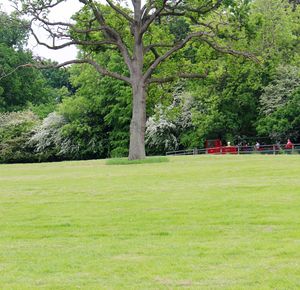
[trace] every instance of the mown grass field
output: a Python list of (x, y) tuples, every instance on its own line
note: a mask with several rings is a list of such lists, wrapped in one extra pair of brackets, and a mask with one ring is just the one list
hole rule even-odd
[(168, 163), (105, 166), (105, 161), (93, 161), (19, 165), (0, 165), (0, 289), (205, 289), (300, 289), (300, 155), (274, 156), (251, 155), (247, 156), (206, 156), (172, 157)]

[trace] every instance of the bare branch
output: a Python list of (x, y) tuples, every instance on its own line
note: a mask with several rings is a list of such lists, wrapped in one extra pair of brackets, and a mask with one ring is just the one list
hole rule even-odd
[(40, 40), (32, 29), (30, 29), (32, 34), (34, 38), (38, 44), (48, 48), (48, 49), (57, 50), (73, 45), (87, 45), (94, 46), (111, 45), (115, 45), (117, 44), (113, 41), (106, 40), (100, 41), (91, 41), (75, 40), (69, 41), (64, 43), (60, 45), (56, 45), (55, 42), (55, 37), (54, 35), (52, 36), (53, 40), (53, 44), (51, 45), (41, 41)]
[(159, 8), (151, 15), (150, 16), (145, 13), (143, 21), (144, 22), (141, 31), (141, 35), (143, 35), (147, 30), (152, 23), (160, 14), (165, 8), (165, 6), (167, 2), (167, 0), (163, 0), (162, 6)]
[[(91, 27), (84, 29), (79, 29), (73, 24), (65, 22), (50, 22), (48, 19), (42, 18), (38, 15), (33, 15), (34, 17), (31, 22), (38, 21), (48, 26), (58, 27), (56, 28), (59, 29), (66, 29), (64, 30), (71, 29), (75, 32), (78, 33), (87, 34), (85, 33), (97, 32), (102, 31), (106, 29), (106, 27), (100, 26), (96, 28), (91, 28)], [(88, 21), (89, 24), (95, 20), (95, 18), (93, 19)]]
[(177, 79), (202, 79), (207, 77), (208, 73), (208, 71), (206, 71), (206, 72), (202, 74), (194, 73), (179, 73), (176, 75), (168, 77), (161, 78), (157, 77), (158, 78), (152, 78), (148, 79), (147, 83), (149, 84), (154, 83), (164, 83), (171, 82)]
[(145, 3), (143, 7), (141, 9), (141, 18), (143, 19), (148, 15), (150, 10), (154, 8), (152, 5), (153, 5), (153, 1), (149, 1), (149, 3)]
[(82, 64), (86, 63), (91, 65), (101, 74), (105, 76), (109, 76), (123, 81), (129, 84), (131, 84), (130, 78), (127, 77), (114, 72), (112, 72), (101, 66), (96, 62), (91, 59), (75, 59), (77, 60), (73, 60), (69, 61), (56, 65), (57, 68), (66, 66), (72, 64)]
[(165, 48), (170, 48), (174, 46), (173, 44), (165, 44), (161, 43), (157, 43), (155, 44), (151, 44), (145, 47), (144, 49), (144, 53), (146, 53), (153, 49), (154, 48), (160, 48), (158, 47)]
[[(35, 2), (34, 5), (27, 6), (26, 9), (27, 12), (37, 11), (41, 11), (45, 9), (49, 9), (53, 8), (57, 6), (66, 0), (58, 0), (54, 2), (49, 0), (47, 5), (44, 1), (36, 1), (36, 4)], [(18, 8), (18, 4), (20, 1), (16, 0), (10, 0), (15, 4), (14, 7), (17, 8)], [(29, 2), (29, 4), (33, 4), (32, 2)], [(20, 9), (16, 9), (18, 10)]]
[(18, 70), (22, 68), (29, 67), (31, 67), (31, 64), (23, 64), (21, 65), (20, 65), (16, 67), (8, 73), (5, 74), (5, 73), (0, 76), (0, 80), (1, 80), (11, 75)]
[(199, 15), (203, 15), (215, 10), (219, 8), (223, 2), (225, 0), (219, 0), (214, 4), (213, 5), (211, 1), (209, 1), (205, 4), (201, 6), (197, 7), (194, 8), (184, 4), (182, 0), (178, 0), (177, 2), (173, 2), (172, 4), (167, 3), (167, 0), (164, 0), (161, 8), (157, 9), (154, 13), (149, 16), (149, 11), (145, 12), (144, 15), (144, 23), (142, 31), (142, 34), (146, 32), (148, 28), (154, 20), (160, 17), (171, 16), (185, 16), (189, 17), (190, 12), (195, 13)]
[(126, 64), (130, 71), (132, 70), (132, 64), (130, 55), (127, 47), (123, 41), (119, 33), (116, 31), (111, 27), (107, 25), (106, 24), (105, 20), (101, 12), (96, 6), (92, 0), (78, 0), (81, 2), (87, 5), (91, 8), (96, 19), (104, 30), (107, 38), (111, 40), (116, 41), (118, 47), (124, 59)]
[(34, 63), (23, 65), (25, 67), (33, 67), (39, 69), (59, 68), (67, 66), (73, 64), (89, 64), (93, 66), (101, 75), (108, 76), (117, 79), (121, 80), (129, 84), (131, 84), (130, 79), (127, 77), (115, 72), (112, 72), (101, 66), (98, 63), (91, 59), (74, 59), (76, 60), (72, 60), (57, 64), (46, 65), (37, 63), (33, 64)]
[(242, 56), (246, 58), (250, 59), (256, 62), (256, 63), (260, 63), (259, 59), (254, 55), (248, 52), (235, 50), (227, 47), (223, 47), (221, 46), (217, 43), (210, 40), (206, 38), (202, 38), (201, 40), (208, 44), (211, 47), (215, 50), (219, 52), (228, 54), (236, 56)]
[[(52, 22), (47, 19), (43, 18), (42, 18), (38, 15), (33, 15), (34, 17), (31, 22), (32, 23), (37, 20), (47, 26), (54, 27), (56, 27), (58, 31), (60, 29), (64, 30), (71, 29), (73, 31), (80, 34), (85, 34), (93, 32), (97, 32), (102, 31), (106, 29), (106, 27), (101, 26), (96, 28), (92, 28), (90, 27), (86, 29), (79, 29), (73, 24), (65, 22), (60, 22), (62, 21), (56, 22)], [(91, 25), (90, 23), (96, 19), (93, 19), (89, 21), (90, 26)]]
[[(43, 28), (48, 32), (53, 41), (52, 46), (46, 43), (39, 40), (37, 36), (33, 33), (37, 43), (51, 49), (58, 49), (69, 46), (74, 44), (81, 45), (95, 45), (95, 46), (108, 44), (112, 45), (116, 45), (122, 55), (127, 66), (130, 71), (132, 67), (131, 61), (131, 57), (128, 49), (126, 45), (122, 39), (120, 34), (112, 27), (106, 24), (106, 22), (102, 12), (96, 3), (92, 0), (80, 0), (78, 1), (88, 6), (91, 9), (94, 16), (94, 21), (97, 21), (100, 25), (98, 28), (90, 27), (86, 29), (78, 29), (74, 24), (63, 22), (58, 21), (54, 22), (49, 21), (43, 14), (44, 8), (51, 8), (58, 5), (60, 3), (64, 0), (58, 0), (50, 5), (43, 5), (44, 3), (37, 7), (36, 8), (37, 3), (31, 2), (29, 3), (31, 4), (27, 10), (27, 12), (33, 16), (31, 23), (35, 21), (39, 21), (40, 23), (44, 24)], [(73, 38), (68, 30), (69, 29), (77, 33), (86, 34), (96, 31), (102, 31), (105, 39), (94, 43)], [(55, 45), (55, 40), (63, 39), (68, 41), (60, 45)], [(113, 6), (115, 5), (111, 3)]]
[(198, 31), (200, 32), (195, 32), (190, 34), (184, 39), (181, 41), (177, 43), (169, 50), (163, 55), (157, 58), (144, 74), (144, 80), (147, 80), (151, 75), (158, 65), (169, 57), (174, 53), (181, 49), (192, 39), (196, 37), (200, 37), (204, 35), (207, 35), (212, 36), (212, 35), (204, 31)]
[(114, 72), (112, 72), (101, 66), (98, 63), (91, 59), (74, 59), (76, 60), (72, 60), (57, 64), (50, 64), (52, 65), (37, 63), (29, 63), (20, 65), (15, 68), (8, 73), (4, 74), (0, 76), (0, 80), (1, 80), (11, 75), (18, 70), (25, 67), (29, 68), (46, 69), (55, 68), (59, 68), (67, 66), (73, 64), (89, 64), (93, 66), (100, 74), (118, 79), (123, 81), (129, 84), (131, 84), (130, 78), (127, 77)]
[(160, 56), (157, 51), (154, 47), (151, 47), (150, 50), (153, 54), (155, 58), (155, 60)]
[(194, 8), (184, 4), (182, 0), (175, 1), (171, 5), (167, 0), (163, 0), (163, 2), (160, 8), (157, 8), (150, 16), (149, 14), (152, 8), (149, 8), (145, 5), (143, 8), (143, 25), (141, 31), (142, 36), (148, 29), (151, 24), (158, 18), (168, 16), (183, 16), (192, 17), (191, 12), (199, 15), (203, 15), (215, 10), (220, 7), (224, 0), (219, 0), (214, 4), (210, 1), (203, 5), (199, 7)]
[(134, 21), (134, 19), (132, 18), (127, 14), (122, 9), (115, 5), (114, 4), (112, 1), (108, 0), (106, 0), (106, 1), (112, 9), (114, 9), (117, 13), (121, 15), (127, 20), (131, 23), (135, 22)]

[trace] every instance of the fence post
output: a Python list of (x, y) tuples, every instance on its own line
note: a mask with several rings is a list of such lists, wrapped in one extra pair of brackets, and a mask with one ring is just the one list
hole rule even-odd
[(273, 155), (277, 154), (276, 153), (275, 145), (273, 145)]
[(238, 144), (237, 148), (238, 146), (238, 156), (240, 153), (240, 146)]

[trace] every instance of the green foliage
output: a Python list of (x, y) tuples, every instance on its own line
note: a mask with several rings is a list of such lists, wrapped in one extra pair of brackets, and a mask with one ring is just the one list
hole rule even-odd
[(182, 18), (178, 18), (170, 23), (170, 33), (174, 35), (176, 41), (180, 41), (180, 40), (184, 39), (191, 30), (189, 23), (184, 19)]
[(272, 140), (285, 142), (287, 138), (291, 138), (293, 140), (299, 140), (300, 135), (299, 110), (300, 77), (300, 72), (298, 67), (286, 65), (279, 67), (274, 75), (272, 80), (264, 89), (264, 91), (260, 98), (261, 109), (261, 116), (257, 124), (257, 130), (260, 135), (268, 136)]
[[(102, 78), (89, 66), (78, 66), (71, 69), (71, 79), (72, 85), (77, 87), (76, 96), (65, 99), (60, 107), (59, 111), (66, 119), (68, 124), (63, 127), (63, 135), (73, 141), (71, 142), (77, 146), (76, 152), (73, 153), (74, 158), (95, 158), (112, 156), (117, 157), (125, 156), (128, 152), (129, 134), (129, 128), (131, 113), (131, 90), (121, 82), (107, 77)], [(119, 63), (120, 57), (116, 54), (107, 58), (107, 54), (112, 54), (112, 52), (108, 52), (101, 55), (99, 61), (108, 62), (108, 66), (113, 66), (121, 71), (124, 67)]]
[[(295, 21), (297, 16), (280, 1), (245, 1), (229, 1), (225, 3), (224, 17), (231, 25), (219, 25), (218, 36), (221, 44), (230, 46), (243, 51), (254, 51), (263, 61), (259, 64), (222, 55), (198, 41), (188, 45), (181, 51), (172, 56), (166, 63), (162, 63), (155, 73), (155, 77), (171, 76), (176, 71), (202, 72), (206, 70), (210, 72), (206, 80), (189, 82), (184, 89), (193, 95), (193, 104), (189, 109), (192, 119), (192, 125), (179, 130), (182, 120), (174, 118), (178, 109), (176, 106), (170, 109), (170, 105), (173, 101), (174, 89), (171, 84), (160, 87), (150, 86), (148, 94), (148, 104), (147, 111), (149, 116), (146, 134), (147, 151), (151, 154), (158, 154), (172, 148), (202, 147), (205, 139), (220, 138), (226, 141), (234, 141), (240, 136), (257, 136), (257, 122), (261, 117), (260, 113), (263, 97), (261, 97), (263, 90), (272, 80), (278, 66), (286, 61), (293, 62), (297, 54), (297, 33), (299, 26)], [(152, 43), (155, 39), (169, 43), (182, 39), (191, 31), (197, 31), (197, 26), (193, 25), (192, 21), (182, 17), (172, 19), (171, 15), (169, 19), (162, 19), (150, 27), (150, 33), (145, 35), (145, 45)], [(156, 52), (150, 51), (145, 56), (146, 64), (152, 62), (155, 53), (163, 54), (166, 48), (157, 47)], [(102, 60), (113, 62), (106, 52), (101, 52)], [(122, 131), (117, 131), (113, 129), (111, 134), (122, 135)], [(110, 66), (113, 70), (121, 72), (120, 67)], [(126, 30), (123, 36), (126, 40), (130, 39)], [(89, 82), (86, 78), (85, 82), (90, 86), (95, 79)], [(120, 22), (116, 22), (114, 27), (119, 28)], [(161, 104), (159, 110), (155, 109), (157, 104)], [(116, 58), (118, 54), (112, 54), (112, 58)], [(118, 147), (114, 152), (119, 155)], [(118, 63), (122, 63), (121, 58)], [(271, 29), (274, 25), (275, 29)]]
[(242, 61), (235, 61), (225, 58), (220, 69), (201, 82), (191, 82), (190, 87), (194, 100), (192, 108), (192, 118), (193, 128), (183, 134), (181, 142), (187, 147), (202, 147), (206, 139), (214, 139), (219, 138), (225, 141), (233, 141), (237, 135), (243, 135), (250, 136), (255, 135), (255, 121), (258, 116), (258, 101), (262, 86), (261, 79), (263, 72), (259, 67), (251, 63)]
[(31, 103), (28, 104), (28, 109), (30, 110), (42, 119), (47, 117), (50, 113), (55, 111), (57, 107), (57, 103), (54, 101), (50, 102), (47, 102), (36, 105), (35, 105)]
[(259, 134), (265, 137), (270, 136), (271, 119), (276, 119), (281, 129), (273, 130), (282, 132), (281, 137), (285, 134), (296, 136), (295, 127), (293, 133), (288, 133), (290, 124), (293, 120), (287, 121), (287, 117), (279, 122), (279, 116), (268, 116), (265, 121), (261, 112), (270, 112), (271, 108), (275, 108), (286, 101), (291, 93), (298, 85), (299, 74), (293, 64), (299, 56), (298, 42), (300, 25), (296, 21), (299, 14), (291, 12), (282, 1), (258, 0), (247, 6), (231, 5), (232, 15), (230, 21), (244, 23), (241, 30), (231, 31), (223, 31), (227, 36), (233, 33), (239, 40), (236, 44), (240, 50), (249, 50), (255, 52), (257, 56), (261, 56), (263, 61), (259, 64), (236, 59), (226, 56), (215, 58), (215, 53), (208, 50), (198, 50), (197, 60), (209, 59), (207, 68), (211, 71), (209, 75), (204, 81), (190, 82), (189, 88), (194, 98), (194, 104), (192, 111), (194, 129), (187, 131), (183, 134), (180, 142), (186, 147), (202, 147), (205, 139), (220, 138), (225, 141), (234, 141), (239, 136), (257, 136), (257, 129)]
[(28, 36), (28, 33), (27, 22), (18, 18), (16, 14), (14, 13), (13, 13), (9, 15), (1, 11), (0, 12), (0, 44), (4, 44), (8, 47), (10, 47), (18, 49), (22, 49), (25, 44), (26, 44)]
[(263, 116), (259, 121), (257, 126), (257, 130), (260, 135), (268, 136), (273, 140), (284, 142), (289, 138), (294, 141), (296, 141), (300, 139), (300, 102), (300, 86), (289, 98), (285, 105), (278, 107), (275, 111), (270, 114)]
[(300, 87), (300, 71), (298, 67), (290, 66), (279, 66), (273, 79), (264, 89), (263, 93), (260, 97), (260, 102), (261, 106), (260, 110), (263, 115), (267, 115), (273, 112), (280, 107), (284, 106), (289, 100), (291, 96), (296, 89)]
[(54, 103), (57, 98), (57, 93), (51, 86), (50, 82), (46, 80), (40, 71), (33, 68), (25, 67), (17, 69), (20, 66), (34, 62), (31, 52), (24, 50), (24, 46), (27, 41), (28, 29), (25, 21), (21, 20), (14, 14), (8, 15), (3, 12), (0, 12), (0, 112), (21, 110), (28, 107), (48, 103)]
[(65, 99), (61, 105), (59, 110), (66, 120), (66, 124), (62, 128), (62, 133), (64, 137), (70, 141), (70, 149), (68, 155), (74, 159), (78, 159), (97, 158), (104, 157), (107, 149), (107, 137), (103, 129), (104, 126), (102, 117), (97, 110), (97, 105), (94, 98), (93, 100), (79, 96), (74, 98)]
[[(70, 73), (68, 69), (63, 69), (65, 68), (60, 69), (54, 68), (47, 68), (49, 69), (44, 69), (41, 71), (47, 82), (52, 88), (60, 89), (64, 87), (68, 89), (69, 91), (73, 92), (75, 91), (71, 84), (69, 79), (70, 77)], [(57, 64), (57, 63), (50, 61), (42, 62), (46, 65), (53, 65)]]
[(19, 110), (27, 107), (28, 103), (37, 104), (45, 103), (55, 98), (53, 90), (47, 85), (45, 80), (42, 76), (41, 73), (33, 68), (23, 68), (18, 70), (11, 74), (9, 73), (15, 70), (17, 66), (32, 62), (32, 57), (30, 53), (22, 51), (16, 51), (12, 48), (0, 43), (0, 70), (2, 74), (9, 74), (9, 75), (1, 79), (0, 80), (1, 93), (0, 98), (0, 111), (6, 111)]
[(261, 56), (265, 61), (270, 62), (276, 65), (285, 64), (293, 62), (294, 58), (299, 52), (299, 27), (300, 29), (299, 20), (299, 11), (295, 12), (292, 12), (290, 7), (287, 3), (287, 1), (273, 0), (257, 0), (253, 2), (249, 20), (249, 24), (255, 32), (249, 42), (252, 51)]

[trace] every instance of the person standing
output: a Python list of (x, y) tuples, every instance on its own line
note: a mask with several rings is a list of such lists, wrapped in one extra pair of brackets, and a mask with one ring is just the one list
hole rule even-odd
[(289, 138), (287, 141), (287, 143), (285, 147), (287, 149), (292, 149), (293, 148), (293, 144)]
[(286, 143), (285, 148), (287, 153), (291, 153), (291, 151), (292, 151), (294, 146), (290, 139), (287, 140), (287, 145)]
[(258, 150), (260, 149), (260, 143), (257, 141), (255, 145), (255, 149)]

